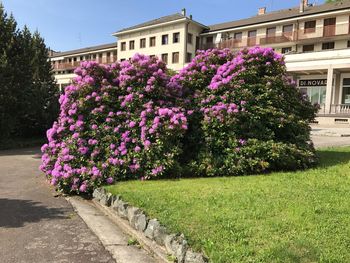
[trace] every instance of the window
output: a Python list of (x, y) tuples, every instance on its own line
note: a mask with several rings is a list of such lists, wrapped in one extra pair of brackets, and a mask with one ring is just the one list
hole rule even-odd
[(192, 61), (192, 53), (187, 53), (186, 58), (186, 63), (188, 63)]
[(134, 50), (135, 46), (135, 41), (133, 40), (131, 41), (129, 41), (129, 50)]
[(348, 40), (347, 42), (347, 46), (349, 49), (350, 45), (350, 40)]
[(141, 39), (140, 40), (140, 48), (145, 48), (146, 46), (146, 40), (147, 39), (143, 38)]
[(334, 36), (336, 32), (336, 19), (335, 17), (333, 18), (324, 19), (324, 35), (325, 37)]
[(248, 46), (252, 46), (256, 45), (256, 39), (257, 31), (255, 30), (251, 30), (253, 31), (249, 31), (248, 34), (248, 43), (247, 41)]
[(234, 39), (240, 41), (242, 40), (242, 34), (243, 36), (242, 32), (236, 32), (238, 33), (234, 33)]
[(75, 63), (77, 61), (77, 57), (74, 57), (73, 61), (74, 60)]
[(190, 32), (189, 34), (188, 32), (187, 39), (188, 44), (192, 44), (193, 42), (193, 36)]
[(156, 46), (156, 37), (150, 37), (150, 47), (152, 47)]
[(325, 42), (327, 43), (322, 43), (322, 50), (325, 50), (334, 49), (335, 44), (333, 43), (335, 42)]
[(173, 52), (172, 55), (172, 63), (174, 64), (179, 63), (179, 52)]
[(72, 62), (72, 59), (70, 57), (68, 61), (71, 62)]
[(292, 51), (292, 47), (286, 47), (282, 48), (282, 49), (281, 53), (284, 54), (288, 53)]
[(168, 61), (168, 54), (166, 53), (164, 54), (162, 54), (161, 57), (162, 61), (166, 63), (167, 65)]
[(285, 34), (289, 34), (293, 32), (293, 24), (289, 25), (284, 25), (283, 28), (283, 33)]
[[(103, 55), (102, 53), (99, 53), (99, 58), (102, 59)], [(125, 43), (125, 45), (126, 45), (126, 44)]]
[(314, 45), (312, 44), (310, 45), (304, 45), (303, 48), (303, 52), (313, 52), (314, 50)]
[(198, 50), (200, 46), (200, 39), (197, 35), (196, 37), (196, 38), (195, 42), (196, 40), (195, 49)]
[(180, 41), (180, 33), (176, 32), (178, 33), (173, 33), (173, 43), (179, 43)]
[(206, 43), (208, 44), (212, 44), (213, 42), (213, 37), (211, 36), (206, 38)]
[(121, 51), (125, 51), (126, 49), (126, 42), (122, 42), (121, 45)]
[(93, 54), (92, 58), (93, 56), (93, 59), (96, 59), (96, 54)]
[(342, 100), (342, 104), (350, 104), (350, 79), (348, 78), (344, 78), (343, 81), (343, 89)]
[(320, 86), (322, 87), (306, 87), (301, 89), (301, 92), (308, 95), (309, 101), (313, 104), (323, 104), (325, 103), (326, 91), (326, 87), (324, 86)]
[(108, 52), (107, 53), (107, 57), (110, 57), (110, 54), (112, 53)]
[(304, 27), (304, 33), (314, 33), (316, 30), (316, 22), (314, 19), (313, 21), (309, 21), (305, 22)]
[(168, 43), (168, 34), (164, 35), (162, 35), (162, 45), (167, 45)]
[(272, 28), (267, 28), (266, 33), (267, 37), (270, 37), (275, 36), (276, 32), (276, 27), (270, 27)]
[(250, 31), (248, 33), (248, 37), (252, 38), (250, 37), (256, 37), (257, 33), (257, 31), (255, 30)]

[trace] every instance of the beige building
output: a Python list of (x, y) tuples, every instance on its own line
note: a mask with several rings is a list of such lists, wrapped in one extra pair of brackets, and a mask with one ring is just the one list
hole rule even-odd
[(54, 73), (56, 81), (61, 91), (65, 86), (70, 84), (72, 79), (75, 75), (74, 73), (74, 69), (79, 66), (82, 61), (95, 61), (99, 63), (107, 64), (115, 62), (117, 59), (117, 43), (110, 43), (112, 44), (107, 44), (96, 46), (79, 49), (65, 52), (53, 52), (50, 54), (50, 58)]
[(201, 47), (204, 49), (212, 47), (238, 49), (257, 45), (269, 47), (273, 47), (276, 51), (285, 54), (287, 69), (297, 82), (298, 87), (309, 96), (311, 102), (320, 104), (321, 109), (318, 114), (317, 121), (322, 124), (349, 123), (350, 119), (350, 1), (341, 1), (337, 3), (318, 5), (310, 5), (307, 0), (301, 0), (299, 7), (267, 13), (265, 8), (260, 8), (256, 16), (246, 19), (207, 26), (210, 28), (201, 34)]
[(136, 53), (140, 53), (152, 56), (157, 56), (167, 63), (169, 67), (175, 70), (178, 70), (184, 67), (186, 63), (190, 62), (195, 55), (196, 51), (200, 48), (200, 35), (204, 30), (208, 30), (209, 28), (193, 20), (192, 16), (186, 17), (186, 9), (183, 9), (181, 14), (177, 13), (124, 29), (112, 34), (118, 38), (119, 48), (118, 59), (122, 61), (130, 58)]
[[(182, 68), (194, 57), (196, 50), (212, 48), (229, 48), (235, 50), (245, 47), (250, 47), (258, 45), (272, 48), (285, 55), (287, 70), (296, 81), (299, 88), (309, 95), (311, 102), (320, 104), (321, 109), (318, 114), (317, 122), (325, 124), (332, 124), (339, 123), (350, 124), (350, 1), (341, 1), (337, 3), (318, 5), (310, 5), (307, 0), (301, 0), (298, 7), (266, 13), (266, 8), (260, 8), (255, 16), (245, 19), (206, 26), (193, 20), (191, 16), (186, 16), (186, 10), (176, 14), (163, 17), (121, 30), (113, 34), (118, 38), (118, 60), (127, 60), (137, 52), (151, 56), (157, 56), (166, 62), (171, 69), (178, 70)], [(95, 60), (94, 53), (103, 53), (102, 58), (108, 57), (107, 51), (116, 55), (116, 43), (105, 47), (99, 46), (92, 52), (84, 49), (80, 50), (55, 54), (52, 59), (58, 83), (65, 83), (67, 79), (72, 77), (72, 69), (81, 58)], [(109, 63), (105, 58), (104, 63)], [(68, 62), (69, 68), (65, 67)], [(112, 60), (116, 58), (113, 54)]]

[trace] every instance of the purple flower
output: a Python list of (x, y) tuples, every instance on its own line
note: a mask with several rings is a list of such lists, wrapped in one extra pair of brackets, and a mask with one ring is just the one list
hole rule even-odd
[(79, 188), (79, 191), (82, 192), (86, 192), (87, 190), (87, 185), (86, 184), (82, 184)]
[(108, 184), (112, 184), (114, 181), (115, 180), (111, 177), (108, 177), (106, 180), (106, 181)]
[(140, 152), (141, 150), (142, 149), (138, 146), (137, 145), (134, 149), (135, 152)]
[(136, 126), (136, 122), (132, 121), (129, 123), (129, 127), (132, 128)]

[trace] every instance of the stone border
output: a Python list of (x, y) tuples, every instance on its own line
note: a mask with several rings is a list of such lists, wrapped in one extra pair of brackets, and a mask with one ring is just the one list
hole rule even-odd
[(169, 262), (167, 255), (171, 255), (177, 263), (207, 263), (208, 259), (203, 254), (194, 252), (189, 247), (184, 235), (174, 234), (169, 233), (165, 227), (161, 225), (157, 219), (149, 219), (141, 209), (132, 206), (122, 200), (120, 196), (115, 196), (108, 192), (103, 188), (94, 189), (93, 196), (93, 201), (111, 216), (118, 225), (128, 232), (128, 234), (137, 239), (145, 249), (151, 252), (161, 260), (164, 262)]

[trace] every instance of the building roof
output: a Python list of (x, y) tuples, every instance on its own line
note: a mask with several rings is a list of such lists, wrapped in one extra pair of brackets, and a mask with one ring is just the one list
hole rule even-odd
[(49, 57), (56, 57), (72, 55), (82, 53), (84, 53), (96, 51), (111, 48), (117, 48), (117, 42), (112, 43), (93, 46), (84, 48), (73, 50), (62, 52), (55, 52)]
[(267, 13), (263, 15), (259, 15), (245, 19), (222, 23), (207, 26), (210, 28), (204, 32), (210, 32), (228, 29), (231, 28), (246, 26), (263, 23), (276, 21), (280, 20), (300, 17), (327, 12), (341, 10), (350, 8), (350, 1), (345, 0), (338, 2), (325, 4), (321, 5), (317, 5), (305, 7), (304, 12), (301, 13), (299, 7), (295, 8), (285, 9), (277, 11)]
[[(152, 26), (165, 23), (183, 19), (191, 19), (192, 21), (192, 18), (187, 17), (187, 16), (180, 13), (176, 13), (171, 15), (165, 16), (155, 19), (133, 26), (122, 29), (114, 33), (113, 34), (113, 35), (116, 34), (132, 30), (137, 29), (144, 28), (142, 27)], [(205, 28), (207, 28), (207, 26), (203, 25), (202, 24), (195, 21), (194, 22), (204, 27)]]
[(173, 21), (185, 18), (187, 17), (179, 13), (176, 13), (171, 15), (165, 16), (152, 20), (129, 27), (122, 29), (116, 32), (116, 33), (120, 33), (122, 32), (140, 28), (148, 26), (151, 26), (164, 23)]

